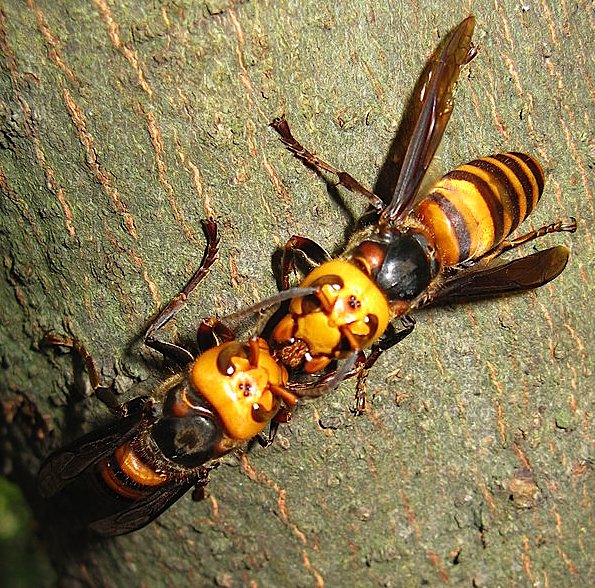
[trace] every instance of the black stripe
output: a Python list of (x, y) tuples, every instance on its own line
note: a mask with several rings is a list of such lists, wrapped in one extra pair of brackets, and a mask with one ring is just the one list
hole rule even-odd
[(530, 178), (520, 163), (509, 154), (499, 154), (492, 156), (496, 159), (502, 162), (510, 169), (520, 182), (522, 190), (522, 193), (518, 194), (518, 199), (524, 198), (526, 209), (525, 216), (519, 221), (519, 225), (524, 220), (533, 209), (534, 205), (534, 196), (533, 185)]
[(113, 460), (110, 460), (108, 466), (111, 471), (121, 486), (132, 489), (136, 491), (140, 490), (145, 487), (132, 478), (122, 470), (119, 462), (114, 454)]
[(482, 198), (488, 207), (494, 230), (494, 243), (499, 243), (504, 237), (503, 233), (504, 229), (504, 212), (502, 204), (490, 186), (485, 180), (471, 172), (459, 169), (455, 169), (446, 176), (450, 178), (467, 182), (473, 185), (479, 192)]
[(438, 192), (431, 192), (425, 199), (436, 203), (443, 212), (450, 222), (458, 241), (459, 254), (458, 261), (466, 260), (470, 254), (470, 237), (467, 225), (463, 217), (447, 198)]
[[(150, 489), (150, 487), (138, 482), (132, 478), (121, 469), (119, 462), (114, 453), (105, 463), (100, 466), (111, 471), (114, 477), (122, 488), (131, 490), (135, 492), (142, 492), (147, 493)], [(101, 480), (106, 489), (126, 499), (126, 496), (122, 495), (111, 487), (102, 478)]]
[(519, 158), (529, 167), (538, 187), (538, 194), (537, 199), (534, 204), (536, 205), (543, 191), (544, 187), (545, 180), (542, 169), (536, 159), (529, 155), (524, 153), (516, 152), (512, 152), (511, 154)]
[(505, 172), (501, 170), (498, 166), (484, 158), (472, 161), (468, 164), (483, 170), (490, 174), (499, 185), (499, 192), (502, 198), (502, 204), (503, 214), (509, 214), (512, 222), (512, 230), (517, 227), (520, 222), (520, 211), (518, 197), (516, 192)]

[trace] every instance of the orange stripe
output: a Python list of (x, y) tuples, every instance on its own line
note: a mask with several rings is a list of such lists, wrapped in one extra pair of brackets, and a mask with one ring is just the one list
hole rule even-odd
[[(511, 233), (513, 221), (510, 212), (510, 204), (506, 195), (506, 188), (501, 183), (500, 179), (493, 174), (489, 169), (477, 167), (475, 160), (456, 169), (468, 172), (478, 177), (486, 184), (490, 191), (490, 195), (483, 198), (491, 197), (499, 203), (499, 208), (502, 210), (500, 222), (502, 223), (501, 234), (505, 237)], [(489, 161), (489, 158), (482, 158), (476, 162)]]
[(114, 454), (123, 473), (133, 481), (140, 485), (147, 486), (158, 486), (164, 484), (166, 480), (165, 474), (156, 472), (153, 468), (144, 463), (134, 450), (129, 442), (117, 448)]
[[(494, 240), (494, 226), (489, 208), (482, 194), (472, 182), (464, 180), (456, 180), (446, 176), (438, 183), (434, 190), (444, 196), (457, 211), (463, 219), (468, 237), (468, 252), (465, 258), (470, 259), (481, 255), (492, 247)], [(459, 231), (458, 235), (453, 233), (453, 237), (460, 241), (463, 237), (463, 233)], [(459, 250), (463, 250), (462, 243), (459, 243)], [(468, 170), (472, 175), (474, 170)]]
[[(518, 202), (519, 210), (519, 222), (511, 228), (511, 232), (525, 219), (528, 213), (527, 196), (518, 178), (512, 170), (505, 163), (494, 157), (485, 157), (484, 159), (500, 169), (505, 175), (509, 182), (509, 186), (512, 190), (511, 196)], [(526, 165), (523, 167), (528, 170)]]
[(516, 161), (518, 165), (522, 168), (530, 182), (531, 186), (531, 194), (525, 193), (527, 201), (527, 216), (534, 209), (537, 204), (540, 197), (541, 193), (537, 179), (530, 166), (520, 157), (516, 154), (512, 153), (508, 153), (507, 156)]
[(132, 500), (137, 500), (145, 496), (146, 492), (142, 489), (136, 489), (126, 485), (119, 480), (112, 468), (112, 464), (107, 460), (104, 460), (99, 463), (99, 472), (106, 486), (112, 490), (117, 495)]
[(529, 168), (536, 181), (537, 186), (538, 200), (543, 191), (545, 182), (545, 178), (542, 166), (535, 158), (525, 153), (514, 152), (510, 154), (515, 157), (520, 158)]
[(415, 208), (414, 214), (434, 235), (436, 245), (442, 256), (442, 263), (451, 266), (464, 261), (481, 257), (513, 232), (534, 208), (540, 197), (543, 178), (539, 164), (528, 155), (516, 153), (505, 153), (479, 159), (459, 167), (442, 178), (431, 191)]
[(521, 217), (520, 212), (520, 205), (517, 195), (509, 181), (508, 176), (502, 168), (494, 163), (489, 157), (471, 161), (468, 165), (481, 170), (491, 178), (491, 193), (489, 197), (498, 203), (495, 206), (501, 210), (500, 218), (501, 224), (501, 228), (499, 242), (510, 234), (514, 227), (518, 226)]
[(441, 262), (448, 266), (455, 265), (458, 261), (460, 256), (459, 243), (451, 222), (444, 210), (442, 209), (437, 201), (432, 199), (433, 192), (419, 202), (415, 209), (415, 215), (417, 219), (431, 231), (437, 248), (441, 255)]

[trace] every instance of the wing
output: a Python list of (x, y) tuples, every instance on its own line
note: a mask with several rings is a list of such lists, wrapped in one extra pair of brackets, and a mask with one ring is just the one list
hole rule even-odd
[(77, 477), (88, 468), (113, 452), (116, 448), (134, 435), (138, 429), (143, 417), (144, 412), (138, 411), (111, 424), (88, 433), (67, 446), (51, 454), (42, 465), (38, 477), (38, 490), (42, 496), (47, 497), (54, 495)]
[(472, 267), (457, 274), (445, 283), (436, 296), (421, 305), (422, 307), (447, 302), (461, 302), (481, 298), (497, 296), (502, 294), (518, 292), (539, 287), (556, 278), (564, 269), (568, 261), (570, 251), (566, 246), (560, 245), (508, 262), (497, 261), (483, 268)]
[(89, 524), (89, 528), (101, 535), (108, 536), (121, 535), (135, 531), (147, 525), (166, 510), (193, 486), (198, 479), (194, 477), (189, 480), (181, 483), (175, 483), (158, 489), (147, 497), (143, 499), (129, 503), (128, 507), (109, 516)]
[(411, 208), (420, 185), (439, 144), (453, 109), (453, 93), (461, 68), (475, 57), (476, 51), (472, 44), (472, 36), (475, 24), (475, 18), (471, 16), (458, 25), (446, 42), (439, 56), (432, 64), (421, 89), (419, 98), (422, 104), (403, 162), (393, 197), (390, 203), (381, 213), (381, 223), (392, 223), (406, 215)]

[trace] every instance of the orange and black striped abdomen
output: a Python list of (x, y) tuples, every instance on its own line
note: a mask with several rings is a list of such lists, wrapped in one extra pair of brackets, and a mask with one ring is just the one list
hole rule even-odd
[(544, 187), (544, 176), (540, 164), (531, 156), (521, 153), (505, 153), (478, 159), (457, 168), (444, 176), (414, 208), (413, 216), (432, 232), (444, 266), (451, 266), (481, 257), (509, 236), (535, 208)]
[(99, 462), (98, 467), (100, 476), (104, 484), (119, 497), (131, 500), (139, 500), (160, 486), (166, 483), (167, 479), (163, 473), (156, 472), (154, 468), (147, 464), (133, 442), (127, 442), (117, 448), (111, 456)]

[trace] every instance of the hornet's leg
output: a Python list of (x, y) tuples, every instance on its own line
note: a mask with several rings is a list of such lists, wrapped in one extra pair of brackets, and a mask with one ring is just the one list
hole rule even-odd
[(383, 352), (389, 349), (411, 334), (415, 326), (415, 320), (407, 314), (400, 318), (403, 326), (401, 330), (397, 331), (391, 322), (385, 333), (378, 342), (373, 345), (370, 353), (366, 359), (364, 365), (359, 369), (356, 391), (354, 413), (358, 415), (362, 414), (365, 410), (366, 404), (366, 381), (370, 370), (379, 358)]
[(291, 421), (291, 410), (287, 407), (282, 407), (270, 422), (268, 434), (262, 433), (256, 436), (256, 439), (261, 446), (265, 448), (269, 447), (274, 441), (280, 424), (285, 424)]
[(232, 330), (224, 323), (214, 317), (213, 317), (202, 320), (197, 332), (197, 342), (201, 353), (211, 348), (226, 342), (235, 340), (235, 336)]
[(290, 151), (307, 165), (319, 170), (323, 170), (336, 176), (339, 184), (351, 191), (365, 196), (371, 205), (379, 212), (385, 208), (385, 205), (381, 198), (367, 189), (359, 182), (346, 172), (341, 171), (320, 159), (314, 154), (303, 147), (293, 136), (285, 117), (277, 117), (270, 125), (281, 137), (282, 141)]
[(214, 469), (218, 464), (212, 467), (202, 468), (198, 478), (195, 483), (193, 491), (191, 496), (193, 501), (203, 501), (206, 497), (206, 487), (210, 480), (209, 475), (212, 469)]
[(309, 271), (331, 259), (330, 255), (316, 242), (306, 237), (294, 235), (289, 239), (284, 248), (281, 263), (280, 289), (287, 290), (290, 286), (290, 274), (296, 270), (296, 262), (300, 258), (306, 263)]
[(172, 343), (161, 341), (155, 338), (155, 334), (177, 314), (187, 303), (188, 296), (206, 276), (210, 268), (217, 259), (219, 240), (216, 222), (210, 219), (202, 221), (207, 241), (207, 246), (200, 266), (180, 293), (172, 299), (169, 303), (148, 326), (144, 336), (144, 343), (149, 347), (158, 351), (164, 355), (183, 365), (193, 360), (193, 355), (183, 348)]
[(576, 220), (572, 217), (565, 219), (543, 226), (535, 230), (529, 232), (514, 239), (504, 241), (490, 253), (481, 260), (481, 263), (488, 263), (496, 257), (519, 246), (548, 234), (556, 232), (568, 232), (572, 233), (576, 231), (577, 227)]
[[(61, 346), (73, 349), (79, 356), (83, 362), (89, 377), (90, 384), (96, 397), (107, 406), (112, 413), (125, 417), (139, 408), (135, 403), (140, 397), (123, 404), (119, 403), (111, 387), (103, 383), (100, 378), (97, 366), (92, 356), (83, 344), (79, 341), (70, 337), (48, 333), (42, 341), (43, 345)], [(144, 403), (144, 396), (142, 402)]]

